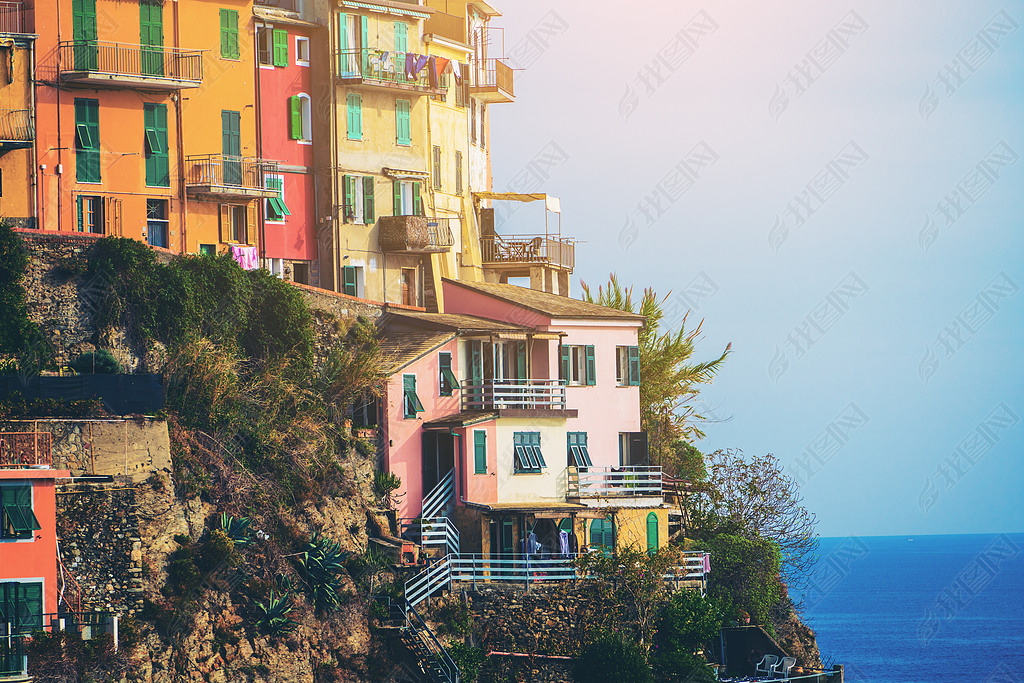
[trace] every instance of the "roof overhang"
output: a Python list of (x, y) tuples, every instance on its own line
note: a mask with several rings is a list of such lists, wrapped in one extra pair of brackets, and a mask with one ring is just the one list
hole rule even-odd
[(428, 19), (435, 12), (433, 8), (388, 0), (363, 1), (359, 0), (339, 0), (338, 5), (343, 8), (362, 9), (383, 14), (407, 16), (422, 19)]

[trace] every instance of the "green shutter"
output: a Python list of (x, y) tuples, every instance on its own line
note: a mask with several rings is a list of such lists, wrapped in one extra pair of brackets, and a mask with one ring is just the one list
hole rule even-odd
[(72, 0), (72, 10), (73, 30), (72, 37), (74, 42), (73, 55), (74, 69), (81, 71), (95, 70), (98, 66), (97, 29), (96, 0)]
[(352, 266), (345, 266), (343, 269), (343, 293), (352, 296), (358, 296), (357, 273), (357, 268)]
[(344, 13), (339, 13), (338, 17), (339, 17), (339, 50), (345, 50), (349, 49), (347, 38), (347, 33), (348, 15)]
[(240, 57), (238, 28), (238, 22), (239, 16), (237, 10), (220, 9), (220, 32), (221, 54), (222, 58), (237, 59)]
[(145, 162), (146, 186), (170, 187), (169, 166), (169, 156), (166, 105), (147, 103), (144, 106), (145, 150)]
[(286, 30), (274, 29), (272, 33), (273, 59), (274, 66), (279, 67), (285, 67), (289, 66), (288, 32)]
[(459, 388), (459, 384), (452, 370), (452, 355), (446, 352), (439, 354), (440, 389), (440, 395), (445, 396), (451, 396), (455, 389)]
[(586, 372), (585, 385), (596, 385), (596, 374), (595, 347), (592, 345), (587, 345), (585, 348)]
[(0, 533), (6, 532), (9, 526), (15, 537), (22, 538), (31, 537), (34, 531), (42, 529), (32, 509), (32, 484), (26, 484), (0, 489), (0, 507), (5, 523)]
[(360, 15), (360, 48), (364, 56), (366, 55), (369, 47), (368, 42), (368, 17)]
[(347, 104), (348, 132), (348, 140), (362, 140), (361, 113), (361, 95), (354, 93), (349, 93), (346, 98)]
[(401, 187), (401, 181), (397, 180), (393, 180), (393, 215), (398, 216), (403, 215), (402, 210)]
[(141, 70), (143, 74), (160, 76), (164, 74), (163, 63), (163, 6), (160, 0), (141, 0), (140, 5), (140, 43), (142, 47), (141, 62)]
[(396, 100), (396, 131), (397, 143), (400, 145), (411, 145), (410, 101), (406, 100)]
[(395, 36), (395, 52), (402, 53), (399, 60), (404, 66), (404, 55), (408, 50), (408, 27), (406, 23), (402, 22), (395, 22), (394, 26)]
[(424, 408), (416, 392), (416, 376), (412, 374), (403, 375), (403, 387), (405, 410), (405, 417), (410, 418), (414, 418), (418, 412), (423, 412)]
[(560, 348), (560, 358), (559, 371), (560, 375), (559, 379), (563, 380), (564, 382), (568, 382), (570, 375), (570, 350), (568, 346), (562, 345)]
[(84, 222), (83, 200), (83, 196), (79, 195), (76, 199), (77, 209), (77, 229), (80, 233), (84, 231), (84, 227), (83, 220)]
[(76, 152), (76, 178), (78, 182), (86, 182), (97, 183), (101, 182), (100, 159), (100, 140), (98, 114), (99, 106), (99, 100), (75, 98), (75, 116), (78, 141)]
[(367, 176), (363, 178), (363, 207), (364, 223), (369, 225), (375, 223), (375, 179), (371, 176)]
[(423, 204), (421, 196), (421, 182), (412, 182), (413, 202), (413, 215), (418, 216), (424, 216)]
[(353, 222), (355, 210), (354, 191), (354, 184), (355, 178), (346, 174), (343, 178), (343, 185), (344, 201), (343, 214), (344, 212), (343, 222)]
[(27, 634), (42, 628), (43, 601), (42, 582), (23, 582), (18, 585), (19, 593), (17, 597), (18, 611), (17, 629), (20, 633)]
[(481, 430), (476, 430), (474, 433), (475, 472), (475, 474), (486, 474), (487, 472), (486, 432)]
[(523, 380), (527, 379), (527, 347), (525, 342), (516, 342), (516, 375), (517, 379)]
[(647, 548), (648, 554), (653, 555), (658, 551), (659, 544), (658, 537), (658, 519), (656, 513), (650, 512), (647, 517)]
[(302, 127), (301, 104), (301, 99), (297, 96), (290, 96), (288, 101), (290, 124), (290, 139), (294, 140), (298, 140), (302, 138)]
[(628, 346), (628, 384), (632, 386), (638, 386), (640, 383), (639, 347), (635, 346)]

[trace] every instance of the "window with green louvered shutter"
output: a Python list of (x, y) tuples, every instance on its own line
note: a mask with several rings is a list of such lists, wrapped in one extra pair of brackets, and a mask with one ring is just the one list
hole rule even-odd
[(290, 124), (290, 139), (295, 140), (301, 140), (303, 134), (302, 127), (302, 104), (301, 99), (297, 96), (290, 96), (288, 100)]
[(628, 384), (631, 386), (640, 386), (640, 373), (639, 350), (638, 346), (628, 346)]
[(407, 100), (396, 100), (396, 134), (397, 144), (402, 145), (411, 145), (411, 121), (410, 102)]
[(419, 216), (425, 216), (421, 194), (421, 182), (412, 182), (413, 208), (412, 215)]
[(276, 67), (285, 67), (289, 66), (288, 34), (286, 30), (276, 29), (272, 31), (273, 57), (273, 65)]
[(408, 27), (406, 23), (402, 22), (397, 22), (394, 24), (395, 38), (395, 52), (402, 53), (398, 56), (400, 57), (399, 62), (404, 65), (404, 55), (408, 50)]
[(474, 430), (474, 474), (487, 474), (487, 468), (486, 432), (481, 430)]
[(439, 355), (439, 392), (441, 396), (452, 396), (455, 389), (458, 389), (460, 386), (452, 370), (452, 354), (449, 352), (441, 352)]
[(397, 180), (393, 180), (393, 215), (398, 216), (403, 215), (401, 185), (401, 181)]
[(559, 380), (568, 383), (570, 377), (570, 350), (569, 346), (563, 345), (560, 348)]
[(343, 286), (342, 293), (352, 296), (358, 296), (358, 272), (357, 267), (351, 266), (343, 266)]
[(413, 374), (403, 375), (403, 396), (404, 418), (416, 418), (417, 413), (424, 411), (423, 405), (417, 395), (416, 390), (416, 376)]
[(591, 386), (596, 384), (596, 373), (595, 348), (592, 344), (585, 347), (586, 371), (585, 385), (591, 385)]
[(343, 186), (344, 202), (343, 211), (344, 217), (343, 222), (347, 223), (351, 223), (355, 221), (355, 211), (356, 207), (354, 193), (355, 177), (346, 174), (343, 178)]
[(22, 484), (20, 485), (0, 487), (0, 538), (31, 538), (34, 532), (42, 529), (32, 509), (32, 484)]
[(599, 549), (605, 555), (611, 555), (614, 550), (614, 532), (613, 523), (611, 517), (607, 517), (604, 519), (596, 519), (592, 521), (590, 528), (590, 546), (592, 550)]
[(266, 188), (278, 191), (278, 197), (271, 197), (266, 200), (266, 215), (268, 221), (283, 222), (291, 213), (285, 201), (284, 194), (284, 181), (283, 177), (277, 176), (266, 176)]
[(367, 176), (362, 179), (363, 203), (363, 219), (365, 224), (370, 225), (375, 222), (375, 179), (371, 176)]
[(231, 59), (239, 59), (240, 55), (238, 23), (239, 15), (237, 10), (220, 9), (220, 31), (221, 57)]
[(141, 72), (146, 75), (162, 76), (164, 72), (163, 61), (163, 3), (159, 0), (140, 0), (140, 18)]
[(170, 187), (169, 168), (169, 152), (167, 122), (167, 105), (161, 104), (145, 103), (144, 107), (145, 151), (146, 186), (165, 187)]
[(349, 140), (362, 140), (361, 94), (356, 93), (348, 93), (346, 97), (347, 108), (348, 130), (347, 136)]
[(99, 101), (94, 99), (75, 98), (76, 144), (76, 178), (78, 182), (99, 183), (101, 179), (99, 119)]
[(659, 545), (658, 534), (658, 518), (656, 513), (650, 512), (647, 517), (647, 550), (649, 555), (653, 555), (657, 553)]
[(97, 25), (96, 0), (72, 0), (72, 18), (73, 26), (72, 37), (74, 42), (73, 53), (73, 61), (75, 70), (80, 71), (96, 70), (98, 66)]

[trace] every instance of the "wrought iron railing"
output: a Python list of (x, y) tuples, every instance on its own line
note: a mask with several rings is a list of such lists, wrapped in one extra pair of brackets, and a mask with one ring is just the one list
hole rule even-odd
[(159, 46), (151, 46), (95, 41), (65, 41), (58, 44), (58, 51), (61, 75), (79, 74), (84, 72), (136, 77), (142, 79), (163, 79), (179, 81), (185, 83), (199, 84), (202, 79), (203, 64), (201, 51)]
[(564, 410), (566, 406), (565, 385), (559, 380), (511, 379), (502, 380), (484, 380), (476, 382), (465, 381), (461, 386), (462, 406), (463, 410), (530, 409), (547, 409)]
[(567, 470), (568, 476), (568, 486), (567, 497), (572, 498), (661, 496), (663, 492), (662, 468), (655, 466), (587, 467), (568, 466)]
[(492, 89), (496, 88), (514, 96), (514, 83), (513, 69), (500, 58), (486, 58), (484, 59), (475, 59), (472, 63), (473, 80), (470, 88)]
[(442, 217), (427, 217), (427, 228), (431, 247), (450, 247), (454, 245), (454, 234), (451, 226), (453, 222), (457, 223), (460, 219), (456, 218)]
[(0, 33), (32, 33), (29, 18), (29, 14), (25, 11), (24, 4), (21, 0), (0, 0)]
[(0, 468), (15, 468), (52, 467), (52, 434), (48, 432), (8, 432), (0, 434)]
[(0, 109), (0, 141), (11, 141), (30, 142), (35, 138), (33, 111), (26, 109)]
[(572, 270), (575, 262), (574, 240), (540, 235), (496, 236), (481, 237), (482, 259), (484, 263), (498, 264), (513, 263), (533, 263), (554, 265)]
[(234, 187), (250, 189), (265, 189), (265, 174), (276, 170), (276, 163), (267, 160), (214, 154), (215, 155), (197, 155), (185, 157), (186, 177), (186, 186), (215, 187)]
[(355, 80), (370, 81), (438, 92), (444, 88), (447, 81), (447, 76), (430, 73), (431, 63), (427, 56), (418, 54), (367, 48), (340, 50), (336, 52), (336, 60), (338, 71), (336, 77), (342, 80)]

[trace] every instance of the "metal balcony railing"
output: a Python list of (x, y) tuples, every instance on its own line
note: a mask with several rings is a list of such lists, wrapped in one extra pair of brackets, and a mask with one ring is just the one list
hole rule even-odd
[(660, 497), (663, 493), (662, 468), (653, 466), (595, 467), (583, 467), (569, 466), (567, 470), (568, 478), (567, 498), (626, 497)]
[(20, 0), (0, 0), (0, 33), (6, 34), (11, 33), (32, 33), (28, 14), (24, 8), (24, 3)]
[(415, 542), (422, 546), (441, 548), (448, 554), (458, 553), (460, 540), (459, 532), (448, 517), (438, 517), (405, 519), (401, 520), (401, 538)]
[(254, 4), (259, 6), (270, 7), (288, 11), (298, 12), (301, 11), (301, 0), (255, 0)]
[(424, 24), (423, 30), (424, 34), (432, 34), (461, 43), (467, 44), (467, 21), (462, 17), (441, 12), (434, 12)]
[(144, 84), (158, 82), (168, 82), (179, 87), (197, 87), (202, 81), (203, 63), (201, 51), (159, 46), (151, 46), (95, 41), (65, 41), (58, 44), (59, 74), (63, 80), (97, 81), (102, 80), (123, 83), (132, 81)]
[(430, 74), (430, 61), (425, 55), (368, 48), (356, 48), (336, 51), (337, 79), (349, 83), (358, 82), (434, 94), (442, 94), (447, 81), (447, 76)]
[(476, 382), (464, 381), (461, 390), (462, 410), (539, 409), (566, 410), (565, 385), (559, 380), (511, 379), (485, 380)]
[(229, 156), (220, 154), (211, 155), (194, 155), (185, 157), (185, 182), (187, 190), (192, 191), (251, 194), (257, 197), (267, 193), (271, 196), (277, 196), (278, 191), (265, 188), (265, 175), (276, 170), (277, 163), (262, 159)]
[(37, 468), (52, 467), (52, 434), (48, 432), (8, 432), (0, 434), (0, 468)]
[(495, 235), (481, 238), (482, 259), (485, 264), (547, 264), (573, 270), (575, 261), (574, 240), (540, 235), (527, 235), (499, 236)]
[(31, 142), (35, 136), (33, 112), (28, 109), (0, 109), (0, 141), (10, 141)]
[(472, 63), (472, 78), (470, 90), (473, 95), (488, 102), (508, 102), (514, 100), (514, 70), (500, 58), (486, 58), (484, 59), (474, 59)]
[(502, 555), (494, 557), (488, 555), (463, 553), (451, 558), (451, 580), (456, 581), (477, 582), (500, 581), (533, 582), (574, 580), (579, 577), (575, 555), (559, 556), (542, 559), (528, 555)]

